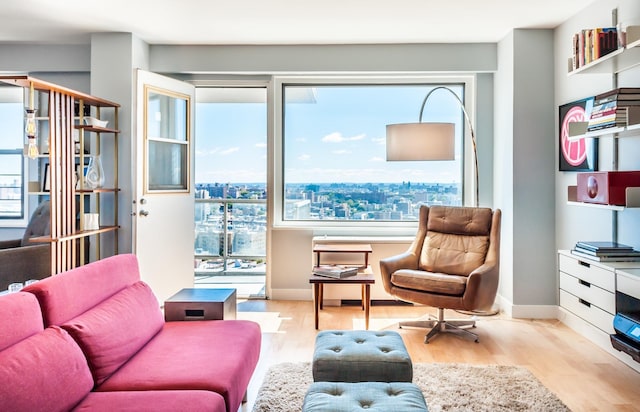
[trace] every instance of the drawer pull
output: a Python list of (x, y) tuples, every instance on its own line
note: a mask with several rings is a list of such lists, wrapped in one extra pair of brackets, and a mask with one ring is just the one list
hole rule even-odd
[(580, 299), (578, 299), (580, 303), (588, 307), (592, 306), (591, 305), (588, 301), (584, 300), (579, 298)]
[(578, 263), (583, 266), (589, 268), (590, 268), (591, 265), (589, 263), (579, 260)]
[(581, 279), (578, 280), (578, 281), (580, 285), (587, 286), (585, 287), (590, 287), (591, 285), (590, 283)]

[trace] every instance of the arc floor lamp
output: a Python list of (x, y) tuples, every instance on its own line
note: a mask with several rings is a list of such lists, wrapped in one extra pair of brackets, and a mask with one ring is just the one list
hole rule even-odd
[(450, 123), (422, 122), (422, 117), (427, 101), (433, 93), (439, 90), (446, 90), (454, 96), (459, 104), (470, 130), (473, 149), (474, 161), (475, 195), (475, 207), (479, 205), (478, 160), (475, 133), (471, 122), (463, 102), (454, 91), (445, 86), (438, 86), (428, 92), (422, 103), (419, 116), (418, 123), (412, 123), (390, 124), (386, 126), (386, 151), (387, 161), (427, 161), (454, 160), (455, 130), (455, 125)]

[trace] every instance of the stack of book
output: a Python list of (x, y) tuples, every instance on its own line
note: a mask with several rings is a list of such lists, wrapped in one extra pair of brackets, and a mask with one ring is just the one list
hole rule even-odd
[(624, 45), (618, 32), (615, 27), (607, 27), (603, 28), (585, 29), (573, 35), (573, 48), (572, 65), (574, 70), (592, 62), (616, 50)]
[(594, 131), (614, 127), (620, 127), (640, 123), (640, 88), (618, 88), (595, 96), (594, 103), (587, 127), (587, 131)]
[(615, 242), (597, 241), (579, 241), (571, 251), (572, 254), (584, 258), (596, 261), (605, 262), (631, 262), (640, 261), (640, 251), (636, 251), (633, 247)]
[(315, 275), (322, 276), (339, 279), (357, 275), (358, 271), (358, 267), (351, 267), (340, 265), (322, 265), (313, 267), (313, 274)]

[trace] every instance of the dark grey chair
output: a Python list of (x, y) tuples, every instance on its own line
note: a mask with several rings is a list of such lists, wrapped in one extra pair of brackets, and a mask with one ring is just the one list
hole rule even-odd
[(43, 201), (36, 209), (31, 217), (22, 239), (0, 241), (0, 291), (7, 290), (9, 284), (19, 282), (23, 283), (28, 280), (33, 279), (39, 280), (51, 275), (51, 249), (49, 243), (32, 243), (29, 238), (50, 235), (50, 201)]

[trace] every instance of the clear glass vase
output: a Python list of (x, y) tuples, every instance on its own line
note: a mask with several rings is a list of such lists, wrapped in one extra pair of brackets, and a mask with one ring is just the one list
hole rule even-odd
[(89, 189), (94, 189), (102, 187), (104, 185), (105, 179), (104, 171), (102, 165), (101, 158), (98, 154), (90, 157), (85, 178), (86, 187)]

